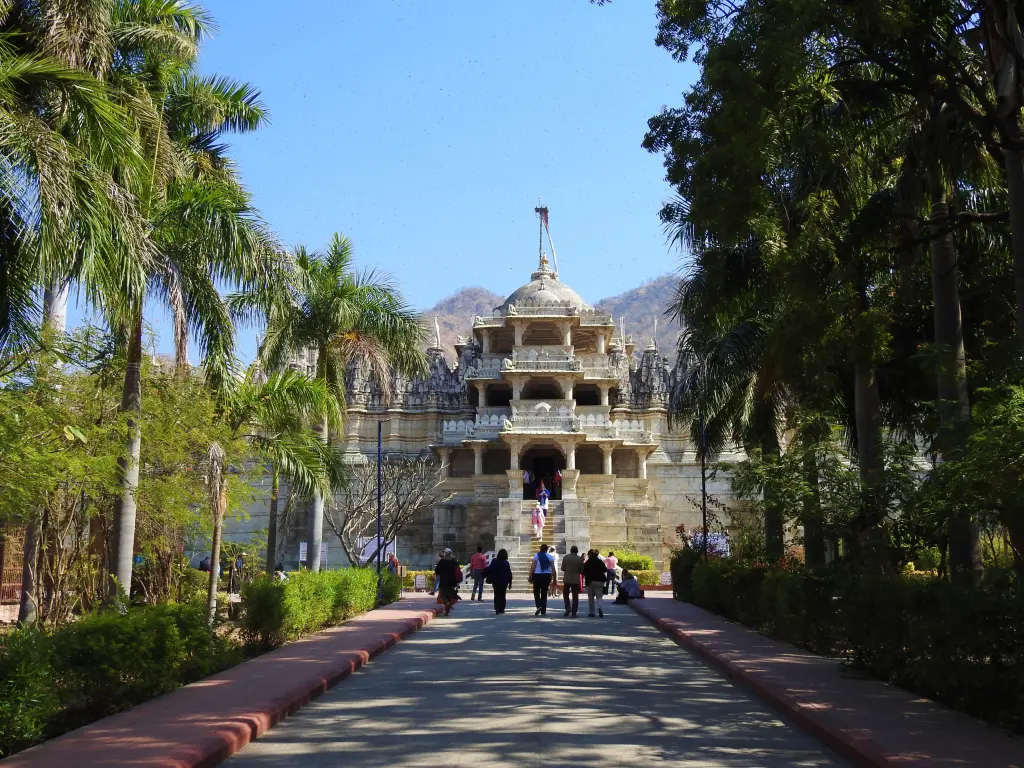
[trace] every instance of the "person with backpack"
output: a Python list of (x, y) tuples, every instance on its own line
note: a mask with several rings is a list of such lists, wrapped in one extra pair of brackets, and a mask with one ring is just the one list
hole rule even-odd
[(438, 602), (444, 606), (444, 616), (449, 615), (452, 608), (458, 600), (457, 588), (462, 579), (462, 571), (451, 550), (447, 548), (442, 552), (442, 557), (435, 567), (435, 574), (437, 578), (438, 590)]
[(597, 550), (588, 551), (588, 558), (583, 568), (583, 572), (588, 598), (588, 617), (595, 617), (595, 601), (598, 616), (603, 618), (603, 597), (607, 573), (607, 569)]
[(580, 588), (580, 578), (585, 561), (578, 555), (578, 546), (571, 546), (569, 554), (562, 556), (561, 571), (563, 576), (562, 591), (565, 609), (565, 616), (577, 617)]
[(494, 609), (496, 615), (504, 615), (506, 608), (506, 591), (511, 588), (513, 576), (511, 566), (508, 561), (508, 551), (502, 548), (484, 570), (484, 579), (491, 584), (494, 596)]
[(533, 556), (531, 563), (530, 580), (533, 586), (533, 591), (536, 607), (535, 616), (546, 615), (548, 591), (553, 581), (557, 581), (555, 577), (553, 560), (547, 553), (548, 548), (547, 544), (541, 544), (538, 553)]

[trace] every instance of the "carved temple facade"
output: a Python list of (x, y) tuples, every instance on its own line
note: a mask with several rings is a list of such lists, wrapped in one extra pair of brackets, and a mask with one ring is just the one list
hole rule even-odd
[[(342, 446), (352, 460), (375, 455), (378, 421), (383, 421), (383, 450), (387, 453), (437, 456), (451, 500), (427, 511), (398, 538), (398, 557), (413, 567), (433, 566), (437, 550), (449, 546), (463, 559), (480, 544), (489, 549), (507, 548), (514, 563), (523, 570), (536, 542), (530, 539), (530, 512), (538, 481), (543, 480), (553, 492), (544, 540), (566, 553), (568, 547), (612, 549), (628, 542), (663, 566), (678, 543), (676, 527), (700, 525), (700, 469), (687, 433), (669, 428), (667, 407), (673, 369), (652, 341), (640, 352), (612, 317), (598, 312), (561, 281), (542, 253), (539, 266), (528, 281), (488, 316), (474, 318), (471, 337), (456, 341), (457, 364), (449, 365), (438, 342), (428, 350), (429, 374), (425, 379), (395, 378), (391, 402), (385, 403), (366, 373), (355, 367), (347, 374), (348, 410)], [(708, 488), (719, 497), (728, 496), (727, 484), (718, 479)]]

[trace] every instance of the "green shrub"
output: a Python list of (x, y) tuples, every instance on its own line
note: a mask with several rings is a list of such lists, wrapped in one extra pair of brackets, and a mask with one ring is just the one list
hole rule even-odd
[(282, 645), (287, 639), (284, 629), (284, 617), (285, 603), (284, 599), (285, 583), (273, 581), (272, 577), (262, 576), (243, 585), (241, 593), (242, 607), (242, 615), (239, 623), (244, 643), (250, 653), (261, 652)]
[(163, 605), (134, 610), (123, 616), (115, 612), (96, 614), (64, 626), (52, 636), (54, 668), (63, 709), (63, 725), (72, 728), (132, 706), (227, 667), (239, 660), (232, 648), (209, 627), (201, 606)]
[(614, 550), (620, 568), (632, 571), (650, 571), (655, 569), (654, 562), (652, 557), (629, 550)]
[(50, 633), (21, 629), (4, 638), (0, 650), (0, 753), (7, 754), (132, 706), (223, 669), (241, 660), (238, 651), (210, 629), (201, 606), (165, 605), (134, 609), (123, 615), (115, 611), (85, 616)]
[(59, 710), (60, 702), (53, 685), (54, 678), (51, 637), (35, 630), (18, 630), (0, 638), (0, 758), (25, 748), (48, 737), (51, 730), (50, 724)]
[[(878, 678), (1012, 730), (1024, 733), (1024, 591), (1019, 583), (992, 578), (975, 587), (953, 585), (929, 576), (853, 577), (842, 574), (817, 574), (801, 567), (764, 568), (721, 558), (691, 566), (692, 602), (765, 633), (819, 653), (837, 655)], [(678, 554), (673, 560), (673, 577), (677, 595), (685, 583), (684, 567), (692, 556)]]
[[(291, 574), (286, 582), (274, 582), (268, 576), (256, 579), (243, 587), (241, 629), (247, 649), (251, 652), (263, 651), (373, 609), (377, 600), (377, 573), (373, 568), (345, 568), (336, 570), (316, 572), (303, 571)], [(385, 571), (383, 581), (383, 603), (389, 603), (397, 599), (400, 592), (400, 579), (395, 575)]]
[(675, 599), (693, 602), (694, 598), (693, 577), (693, 571), (695, 567), (701, 560), (701, 554), (687, 544), (682, 548), (674, 551), (670, 561), (670, 570), (672, 578), (673, 594)]
[(636, 571), (631, 571), (631, 572), (642, 586), (652, 586), (660, 584), (660, 572), (653, 570), (640, 570)]

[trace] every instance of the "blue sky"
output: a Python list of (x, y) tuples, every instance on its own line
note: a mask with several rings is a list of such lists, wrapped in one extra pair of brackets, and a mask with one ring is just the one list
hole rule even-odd
[[(291, 14), (264, 0), (206, 0), (220, 31), (204, 48), (202, 69), (249, 81), (259, 88), (271, 114), (270, 126), (257, 134), (233, 139), (233, 154), (260, 210), (285, 243), (322, 247), (336, 230), (353, 238), (359, 265), (391, 273), (412, 305), (424, 309), (461, 287), (479, 285), (505, 295), (524, 282), (536, 263), (537, 225), (533, 211), (539, 196), (548, 205), (562, 279), (592, 302), (677, 268), (679, 254), (670, 252), (656, 214), (669, 193), (660, 158), (641, 149), (647, 119), (667, 104), (677, 104), (696, 72), (655, 46), (655, 0), (619, 0), (600, 8), (582, 0), (517, 0), (510, 2), (391, 0), (307, 0), (290, 5)], [(253, 355), (254, 331), (242, 331), (241, 350), (247, 360)], [(151, 312), (151, 322), (164, 328), (166, 320)], [(170, 348), (169, 335), (162, 334), (160, 350)]]

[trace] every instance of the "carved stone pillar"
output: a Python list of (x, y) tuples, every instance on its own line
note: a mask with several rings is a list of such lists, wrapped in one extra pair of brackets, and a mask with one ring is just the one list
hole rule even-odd
[(606, 340), (605, 335), (603, 331), (598, 333), (597, 342), (597, 352), (600, 354), (606, 354)]
[(576, 470), (576, 446), (574, 442), (567, 447), (565, 452), (566, 456), (566, 468), (570, 470)]
[(577, 498), (577, 485), (580, 474), (579, 470), (568, 468), (562, 471), (562, 496), (563, 500)]
[(600, 402), (602, 406), (608, 406), (610, 403), (610, 388), (606, 385), (602, 384), (600, 387)]
[(514, 326), (514, 342), (515, 346), (520, 347), (523, 345), (523, 340), (525, 328), (522, 324), (516, 323)]
[(647, 479), (647, 449), (637, 449), (638, 459), (638, 477), (641, 479)]
[(445, 447), (437, 448), (441, 460), (440, 475), (440, 480), (445, 480), (449, 478), (450, 462), (450, 448)]
[(612, 446), (603, 444), (601, 446), (603, 461), (603, 469), (602, 474), (607, 475), (612, 475)]
[(479, 442), (475, 442), (471, 445), (473, 446), (475, 463), (474, 466), (474, 473), (477, 477), (483, 475), (483, 462), (485, 446)]
[(487, 329), (481, 330), (482, 353), (486, 354), (491, 352), (491, 342), (490, 333)]

